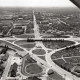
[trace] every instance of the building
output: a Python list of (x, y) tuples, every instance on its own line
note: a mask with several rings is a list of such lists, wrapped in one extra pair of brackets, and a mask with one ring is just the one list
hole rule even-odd
[(11, 34), (19, 35), (24, 33), (24, 29), (21, 28), (23, 27), (16, 27), (18, 28), (14, 28), (11, 32)]
[(11, 66), (10, 71), (11, 78), (12, 77), (16, 77), (17, 67), (18, 67), (17, 63), (15, 63)]

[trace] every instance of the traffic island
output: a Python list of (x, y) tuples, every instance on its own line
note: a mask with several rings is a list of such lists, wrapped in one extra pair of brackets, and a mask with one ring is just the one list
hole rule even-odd
[(35, 49), (31, 52), (34, 54), (38, 55), (42, 55), (46, 54), (45, 50), (43, 49)]

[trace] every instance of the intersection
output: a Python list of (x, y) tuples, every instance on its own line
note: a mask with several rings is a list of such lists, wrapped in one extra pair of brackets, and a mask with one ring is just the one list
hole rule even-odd
[[(57, 72), (58, 73), (63, 77), (66, 79), (64, 80), (73, 80), (73, 76), (75, 79), (75, 80), (79, 80), (79, 78), (78, 78), (75, 76), (74, 76), (70, 73), (64, 70), (54, 63), (51, 59), (51, 55), (55, 53), (56, 50), (49, 49), (44, 46), (42, 42), (36, 41), (38, 42), (34, 42), (36, 43), (36, 47), (35, 45), (33, 49), (32, 47), (28, 52), (28, 50), (14, 43), (17, 41), (22, 40), (27, 40), (27, 38), (17, 38), (15, 37), (11, 38), (7, 37), (9, 38), (0, 38), (0, 40), (4, 40), (2, 41), (7, 42), (20, 48), (24, 51), (25, 51), (25, 52), (24, 56), (25, 55), (29, 53), (30, 56), (41, 65), (45, 67), (47, 73), (49, 69), (53, 69), (52, 70)], [(14, 56), (17, 52), (19, 55), (19, 52), (18, 51), (16, 52), (11, 53), (13, 52), (8, 53), (10, 54), (10, 55), (7, 61), (7, 64), (3, 74), (1, 80), (11, 79), (11, 77), (8, 77), (8, 73), (12, 64), (13, 58), (14, 60)], [(33, 17), (34, 31), (35, 39), (42, 39), (40, 35), (39, 28), (39, 26), (36, 21), (36, 17), (34, 13), (34, 10), (33, 12)], [(32, 51), (35, 49), (37, 49), (37, 47), (41, 47), (41, 49), (44, 49), (46, 53), (45, 52), (45, 57), (46, 61), (45, 61), (37, 56), (35, 53), (34, 55)], [(80, 41), (80, 38), (76, 38), (70, 37), (72, 38), (54, 38), (51, 40), (57, 40), (55, 39), (59, 40), (62, 39), (72, 41), (76, 42), (75, 43), (74, 45), (76, 45), (80, 44), (76, 41)], [(19, 76), (19, 80), (23, 80), (21, 79), (25, 78), (27, 77), (22, 74), (21, 73), (21, 72), (18, 73), (22, 75), (21, 76), (20, 78)], [(45, 76), (47, 75), (45, 72), (46, 75), (42, 76), (41, 79), (46, 80), (47, 80)], [(13, 40), (13, 42), (9, 42), (8, 40)], [(57, 50), (57, 51), (62, 50), (60, 49), (64, 49), (62, 48)], [(52, 52), (48, 53), (48, 51), (49, 50)], [(17, 79), (18, 77), (14, 78)], [(16, 61), (17, 60), (13, 61), (16, 62)], [(67, 75), (66, 76), (66, 77), (63, 76)], [(13, 55), (11, 55), (12, 53)]]

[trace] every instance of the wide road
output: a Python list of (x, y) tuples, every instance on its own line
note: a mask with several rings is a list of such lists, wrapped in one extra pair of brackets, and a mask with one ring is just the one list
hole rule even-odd
[(1, 78), (1, 80), (6, 80), (7, 77), (11, 66), (12, 64), (12, 60), (13, 58), (12, 57), (14, 56), (10, 55), (9, 54), (9, 58), (8, 58), (6, 67)]
[[(39, 28), (39, 24), (38, 26), (36, 19), (34, 12), (33, 10), (33, 18), (34, 30), (35, 39), (41, 39)], [(41, 47), (46, 49), (42, 42), (37, 41), (36, 44), (36, 46), (41, 46)]]
[[(70, 73), (64, 70), (55, 64), (51, 59), (51, 55), (52, 54), (53, 54), (53, 52), (51, 52), (51, 54), (45, 53), (47, 54), (46, 55), (46, 59), (47, 63), (49, 66), (50, 67), (58, 73), (66, 79), (64, 80), (73, 80), (73, 75)], [(41, 39), (39, 31), (39, 25), (37, 23), (36, 18), (34, 14), (34, 10), (33, 12), (33, 16), (34, 22), (33, 20), (34, 24), (34, 28), (35, 38), (40, 39)], [(68, 38), (68, 40), (73, 41), (75, 41), (76, 43), (75, 45), (79, 44), (77, 43), (77, 39), (78, 40), (80, 40), (80, 38), (76, 39), (77, 38), (72, 39), (74, 38)], [(46, 49), (42, 42), (38, 42), (37, 44), (42, 46), (42, 48), (46, 50)], [(74, 78), (75, 80), (79, 80), (79, 77), (78, 79), (75, 75)], [(54, 39), (55, 39), (55, 38), (54, 37)], [(60, 38), (59, 37), (59, 39), (60, 39)], [(63, 37), (63, 39), (64, 39), (64, 38)], [(33, 56), (32, 55), (32, 57), (33, 57)], [(40, 60), (39, 59), (39, 61), (40, 61)], [(44, 63), (43, 62), (43, 64), (44, 64)], [(65, 75), (66, 75), (66, 76), (65, 77)]]
[(39, 31), (39, 27), (36, 21), (36, 18), (34, 14), (34, 10), (33, 13), (33, 20), (34, 28), (34, 32), (35, 38), (41, 38), (40, 35)]
[[(13, 43), (10, 43), (16, 46), (22, 48), (24, 51), (26, 51), (26, 53), (30, 53), (30, 55), (33, 57), (33, 59), (34, 59), (39, 62), (42, 63), (46, 66), (50, 68), (53, 68), (53, 70), (55, 69), (55, 70), (57, 73), (64, 73), (64, 74), (62, 74), (62, 77), (63, 75), (66, 74), (65, 80), (73, 80), (73, 77), (70, 74), (64, 71), (63, 71), (63, 69), (60, 68), (59, 66), (56, 65), (56, 64), (51, 60), (51, 54), (53, 54), (55, 51), (52, 51), (51, 54), (46, 52), (46, 55), (45, 56), (46, 56), (46, 61), (41, 60), (39, 57), (32, 53), (31, 51), (28, 51), (25, 48), (23, 48)], [(33, 24), (34, 24), (34, 35), (35, 35), (35, 39), (41, 39), (40, 32), (39, 32), (39, 25), (37, 24), (36, 18), (33, 10)], [(12, 58), (13, 56), (11, 55), (9, 57), (7, 61), (7, 64), (3, 74), (1, 80), (6, 80), (8, 73), (10, 69), (10, 67), (12, 63)], [(24, 39), (23, 38), (17, 38), (15, 37), (15, 38), (0, 38), (0, 40), (5, 40), (6, 41), (6, 40), (26, 40), (26, 38)], [(72, 38), (65, 38), (65, 39), (64, 38), (61, 38), (61, 39), (64, 39), (64, 40), (70, 40), (70, 41), (80, 41), (80, 38), (74, 38), (72, 37)], [(40, 42), (39, 41), (35, 43), (37, 44), (37, 46), (41, 46), (45, 51), (47, 51), (47, 48), (45, 47), (42, 42)], [(54, 38), (52, 40), (60, 39), (60, 38)], [(75, 78), (75, 80), (80, 80)], [(7, 42), (9, 42), (7, 41)], [(69, 78), (69, 77), (71, 77)], [(77, 43), (76, 43), (77, 44)], [(56, 66), (55, 66), (56, 65)], [(62, 72), (61, 71), (62, 71)], [(60, 75), (61, 75), (61, 74)]]

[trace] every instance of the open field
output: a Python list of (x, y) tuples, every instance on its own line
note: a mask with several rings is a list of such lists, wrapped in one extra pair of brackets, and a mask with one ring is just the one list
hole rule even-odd
[(36, 49), (31, 52), (37, 55), (44, 55), (46, 53), (44, 49)]
[(20, 40), (13, 42), (18, 45), (27, 44), (31, 44), (35, 42), (27, 42), (27, 38), (26, 40)]
[(42, 72), (43, 71), (41, 67), (39, 65), (35, 64), (31, 64), (27, 66), (26, 65), (25, 71), (30, 74), (38, 74)]
[(33, 75), (37, 75), (39, 74), (43, 71), (42, 67), (39, 66), (34, 59), (33, 59), (27, 54), (23, 59), (22, 63), (22, 67), (21, 71), (23, 75), (31, 75), (29, 74)]
[(34, 42), (27, 42), (27, 40), (21, 40), (17, 41), (14, 43), (24, 48), (32, 48), (36, 45), (35, 44)]
[(20, 38), (34, 38), (34, 35), (24, 34), (20, 35), (15, 35), (15, 37)]
[(53, 49), (57, 49), (69, 46), (74, 44), (76, 42), (62, 40), (54, 40), (49, 42), (47, 41), (43, 42), (44, 46), (47, 48)]
[(15, 44), (19, 45), (27, 43), (27, 40), (17, 40), (19, 41), (15, 41)]
[(30, 44), (32, 43), (29, 43), (25, 44), (19, 45), (24, 48), (33, 48), (35, 45), (35, 43)]

